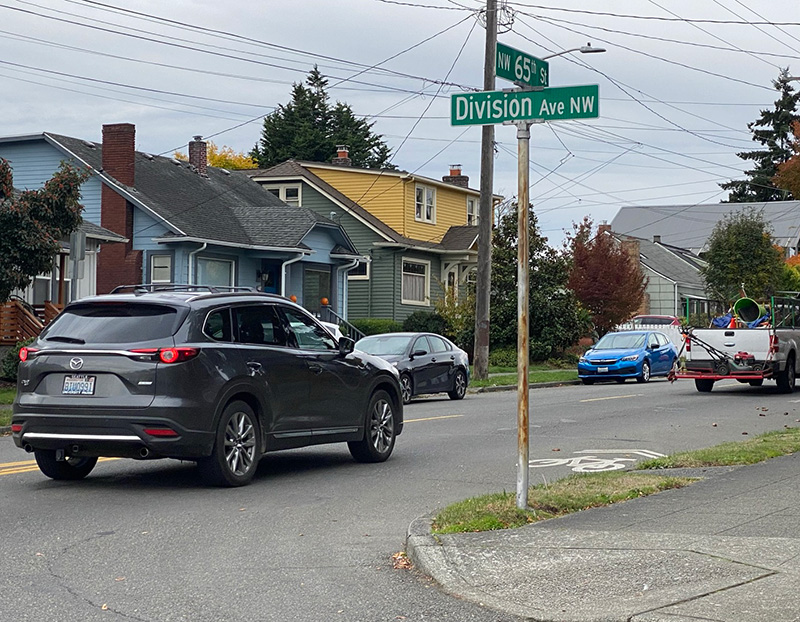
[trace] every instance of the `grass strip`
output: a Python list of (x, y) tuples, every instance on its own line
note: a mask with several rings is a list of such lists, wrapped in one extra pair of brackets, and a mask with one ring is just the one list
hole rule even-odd
[(709, 448), (672, 454), (668, 456), (638, 463), (636, 469), (694, 468), (712, 466), (725, 466), (753, 464), (784, 455), (800, 451), (800, 428), (787, 428), (787, 429), (765, 433), (745, 441), (723, 443)]
[[(559, 370), (557, 371), (535, 371), (529, 373), (529, 382), (533, 384), (545, 382), (564, 382), (578, 380), (577, 371), (571, 370)], [(470, 380), (470, 387), (474, 388), (494, 386), (505, 386), (517, 384), (517, 376), (515, 372), (514, 374), (504, 374), (490, 377), (484, 380), (475, 380), (474, 378)]]
[(521, 510), (516, 507), (516, 493), (501, 492), (472, 498), (450, 505), (437, 515), (433, 523), (432, 531), (439, 534), (486, 531), (519, 527), (529, 523), (561, 516), (591, 508), (617, 503), (669, 489), (683, 487), (697, 480), (693, 478), (683, 478), (619, 471), (606, 473), (578, 474), (547, 484), (541, 484), (530, 487), (528, 499), (529, 510)]

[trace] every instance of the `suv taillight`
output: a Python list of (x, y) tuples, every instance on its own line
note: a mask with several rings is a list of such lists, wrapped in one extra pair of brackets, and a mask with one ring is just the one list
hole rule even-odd
[(134, 349), (130, 351), (137, 354), (149, 354), (156, 358), (161, 362), (168, 364), (182, 362), (196, 357), (200, 352), (199, 348), (185, 347), (175, 347), (171, 348), (152, 348)]
[(19, 351), (19, 361), (24, 362), (29, 358), (30, 354), (34, 353), (38, 350), (35, 348), (21, 347)]

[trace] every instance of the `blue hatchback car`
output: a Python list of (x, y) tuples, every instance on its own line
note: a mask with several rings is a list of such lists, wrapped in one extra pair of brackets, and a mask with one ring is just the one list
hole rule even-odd
[(677, 363), (678, 352), (676, 347), (665, 334), (655, 331), (620, 331), (606, 334), (580, 358), (578, 365), (578, 375), (584, 384), (591, 384), (597, 380), (612, 379), (622, 383), (627, 378), (636, 378), (637, 382), (648, 382), (652, 376), (666, 376)]

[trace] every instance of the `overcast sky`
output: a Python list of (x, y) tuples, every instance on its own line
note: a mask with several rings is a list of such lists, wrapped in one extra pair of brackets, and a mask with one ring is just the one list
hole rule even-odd
[[(261, 118), (289, 99), (292, 82), (301, 82), (315, 63), (329, 79), (331, 99), (349, 103), (356, 114), (368, 117), (393, 150), (393, 162), (401, 169), (439, 179), (458, 163), (478, 188), (481, 127), (450, 125), (450, 95), (482, 87), (485, 31), (478, 16), (485, 0), (353, 0), (171, 1), (0, 0), (0, 89), (3, 114), (0, 136), (53, 132), (99, 142), (103, 123), (131, 122), (137, 126), (137, 150), (170, 155), (198, 134), (239, 151), (249, 151), (260, 137)], [(600, 118), (583, 121), (561, 121), (533, 126), (531, 134), (531, 198), (544, 233), (557, 245), (573, 223), (588, 215), (597, 223), (611, 219), (621, 205), (713, 204), (727, 197), (717, 184), (741, 176), (746, 164), (734, 154), (754, 147), (746, 124), (774, 105), (777, 93), (771, 84), (783, 66), (800, 75), (800, 6), (796, 0), (558, 0), (524, 0), (505, 4), (499, 41), (539, 57), (587, 44), (608, 49), (604, 54), (568, 54), (550, 60), (550, 86), (599, 84)], [(517, 194), (516, 128), (500, 125), (496, 127), (495, 192), (510, 198)], [(498, 78), (496, 89), (513, 86)]]

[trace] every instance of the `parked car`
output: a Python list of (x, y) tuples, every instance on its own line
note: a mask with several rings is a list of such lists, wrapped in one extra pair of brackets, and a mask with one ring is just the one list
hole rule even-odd
[(637, 315), (631, 319), (631, 322), (635, 328), (667, 325), (672, 326), (680, 326), (681, 323), (679, 317), (668, 315)]
[(252, 292), (221, 292), (159, 285), (155, 288), (92, 297), (70, 303), (33, 343), (20, 350), (18, 394), (13, 405), (12, 434), (15, 445), (33, 453), (41, 471), (52, 479), (72, 480), (86, 477), (101, 455), (140, 459), (169, 458), (196, 461), (202, 476), (213, 485), (235, 486), (249, 483), (259, 460), (264, 452), (332, 442), (346, 442), (355, 461), (380, 462), (388, 459), (403, 428), (403, 403), (398, 371), (383, 359), (353, 350), (354, 341), (343, 336), (337, 341), (303, 308), (279, 296)]
[(404, 332), (406, 333), (387, 333), (364, 337), (354, 344), (356, 349), (382, 358), (394, 365), (399, 372), (403, 403), (408, 404), (415, 395), (446, 392), (452, 400), (464, 399), (469, 381), (469, 366), (467, 353), (445, 338), (437, 334)]
[(620, 331), (606, 334), (580, 358), (578, 365), (578, 375), (584, 384), (591, 384), (597, 380), (608, 379), (624, 382), (626, 378), (635, 378), (639, 382), (648, 382), (652, 376), (665, 376), (677, 364), (678, 350), (665, 334), (655, 331)]

